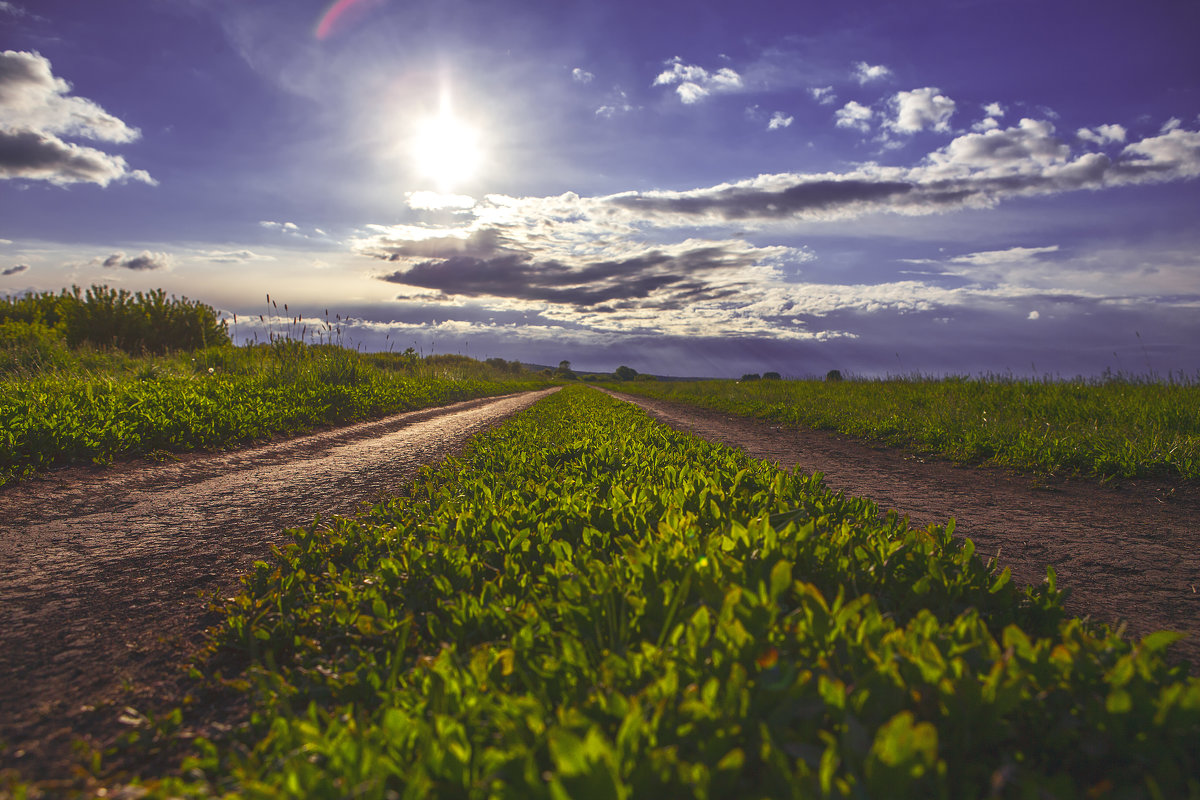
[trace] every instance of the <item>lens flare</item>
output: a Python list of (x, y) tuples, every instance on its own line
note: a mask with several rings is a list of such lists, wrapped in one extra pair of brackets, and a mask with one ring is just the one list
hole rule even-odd
[(383, 4), (384, 0), (338, 0), (320, 17), (314, 34), (318, 40), (325, 40), (339, 30), (364, 17), (370, 10)]

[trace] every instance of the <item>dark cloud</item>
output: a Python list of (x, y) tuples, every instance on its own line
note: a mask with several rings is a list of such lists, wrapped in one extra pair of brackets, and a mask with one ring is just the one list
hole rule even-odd
[(382, 236), (373, 238), (369, 246), (362, 249), (365, 254), (393, 262), (405, 258), (446, 258), (460, 256), (487, 258), (506, 249), (501, 233), (492, 229), (481, 229), (464, 238), (453, 236), (446, 236), (422, 239), (407, 239), (400, 236)]
[(1092, 152), (1072, 158), (1069, 146), (1057, 137), (1051, 123), (1025, 119), (1017, 126), (960, 136), (913, 168), (903, 169), (868, 165), (839, 177), (782, 174), (745, 182), (683, 192), (658, 192), (613, 195), (600, 202), (648, 216), (647, 222), (662, 225), (687, 225), (694, 217), (722, 221), (847, 217), (883, 211), (911, 214), (937, 213), (964, 207), (989, 206), (1010, 197), (1052, 194), (1136, 184), (1185, 180), (1200, 177), (1200, 132), (1177, 129), (1127, 145), (1115, 156)]
[(564, 304), (603, 311), (632, 307), (675, 308), (686, 302), (713, 302), (737, 291), (729, 286), (711, 287), (700, 277), (707, 272), (753, 266), (755, 260), (750, 253), (732, 251), (726, 247), (709, 245), (674, 253), (651, 251), (633, 257), (570, 265), (557, 260), (536, 260), (527, 253), (505, 252), (481, 258), (471, 255), (458, 255), (420, 262), (408, 269), (380, 276), (385, 281), (438, 291), (448, 295), (489, 296)]
[(9, 276), (21, 273), (30, 269), (28, 265), (20, 264), (0, 270), (0, 275), (5, 276)]
[(96, 149), (65, 142), (56, 137), (31, 131), (11, 132), (0, 130), (0, 178), (19, 178), (48, 181), (59, 184), (88, 182), (106, 186), (113, 181), (130, 177), (147, 182), (153, 182), (140, 170), (130, 172), (124, 157), (108, 154)]
[(725, 220), (737, 220), (751, 218), (782, 218), (810, 212), (819, 212), (856, 205), (886, 203), (917, 188), (911, 183), (894, 181), (847, 180), (804, 180), (781, 190), (768, 190), (751, 187), (727, 187), (700, 194), (660, 195), (620, 195), (609, 200), (616, 206), (639, 212), (683, 214), (715, 214)]
[(101, 266), (108, 268), (120, 268), (138, 271), (147, 271), (165, 269), (171, 265), (171, 256), (166, 253), (144, 251), (140, 254), (132, 257), (127, 257), (125, 253), (121, 252), (114, 253), (102, 260)]

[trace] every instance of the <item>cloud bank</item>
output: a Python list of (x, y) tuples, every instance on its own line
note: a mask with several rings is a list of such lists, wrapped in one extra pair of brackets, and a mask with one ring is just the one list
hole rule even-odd
[[(779, 173), (685, 191), (647, 191), (586, 198), (572, 193), (548, 197), (485, 196), (451, 202), (415, 194), (408, 199), (414, 211), (441, 214), (453, 209), (457, 223), (368, 226), (351, 239), (355, 251), (390, 265), (375, 277), (397, 287), (399, 300), (457, 308), (476, 303), (497, 311), (535, 313), (539, 319), (603, 335), (720, 336), (802, 340), (850, 337), (853, 332), (815, 321), (837, 314), (927, 313), (966, 302), (1001, 302), (1056, 290), (1053, 280), (1037, 279), (1038, 274), (1060, 275), (1077, 294), (1086, 283), (1084, 267), (1047, 272), (1041, 260), (1061, 257), (1056, 245), (970, 253), (940, 261), (926, 279), (904, 279), (872, 284), (825, 284), (803, 279), (806, 266), (818, 256), (804, 247), (752, 244), (745, 236), (769, 237), (808, 221), (849, 219), (871, 214), (927, 215), (991, 206), (1013, 198), (1182, 180), (1200, 176), (1200, 132), (1179, 128), (1126, 144), (1108, 143), (1110, 152), (1097, 152), (1090, 141), (1078, 152), (1047, 121), (1023, 119), (1013, 126), (961, 134), (908, 167), (863, 163), (840, 173)], [(936, 114), (924, 116), (921, 125), (937, 126)], [(1165, 292), (1173, 286), (1165, 277), (1158, 282)], [(936, 101), (936, 89), (924, 96)]]

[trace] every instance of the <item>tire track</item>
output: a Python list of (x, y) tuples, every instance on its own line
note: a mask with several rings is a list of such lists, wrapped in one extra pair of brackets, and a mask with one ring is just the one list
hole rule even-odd
[(894, 509), (918, 525), (942, 524), (955, 517), (957, 534), (972, 539), (982, 559), (996, 556), (1018, 584), (1040, 584), (1045, 578), (1047, 564), (1055, 567), (1058, 588), (1071, 590), (1066, 606), (1070, 613), (1126, 629), (1135, 638), (1162, 629), (1184, 632), (1187, 637), (1172, 647), (1172, 659), (1191, 661), (1193, 674), (1200, 674), (1200, 485), (1133, 481), (1106, 486), (1084, 479), (1033, 483), (1032, 477), (999, 468), (975, 468), (880, 447), (834, 433), (786, 427), (770, 421), (615, 392), (611, 395), (637, 405), (668, 426), (744, 450), (748, 455), (807, 472), (822, 472), (829, 488), (873, 500), (884, 509)]
[(168, 464), (125, 463), (109, 468), (68, 468), (0, 491), (0, 768), (17, 767), (27, 777), (52, 777), (71, 763), (71, 740), (95, 732), (102, 741), (125, 705), (142, 703), (165, 690), (178, 666), (202, 643), (205, 625), (213, 623), (201, 594), (235, 592), (240, 576), (284, 541), (283, 528), (311, 524), (315, 515), (351, 514), (365, 504), (394, 494), (423, 467), (458, 452), (470, 437), (496, 425), (550, 393), (553, 389), (470, 401), (400, 415), (226, 453), (190, 455)]

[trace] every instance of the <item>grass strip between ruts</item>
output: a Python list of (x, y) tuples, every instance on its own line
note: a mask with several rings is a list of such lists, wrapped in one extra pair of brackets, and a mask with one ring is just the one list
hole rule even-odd
[(423, 472), (408, 495), (326, 528), (299, 529), (274, 564), (260, 563), (219, 626), (219, 646), (241, 652), (251, 666), (237, 682), (253, 702), (251, 721), (227, 739), (202, 745), (180, 777), (149, 782), (153, 794), (179, 796), (424, 798), (865, 797), (1200, 797), (1200, 682), (1162, 659), (1173, 634), (1157, 633), (1135, 644), (1066, 616), (1052, 582), (1024, 591), (992, 571), (949, 528), (913, 529), (864, 500), (832, 494), (817, 479), (791, 473), (656, 424), (636, 409), (583, 387), (571, 386), (475, 441), (464, 456)]

